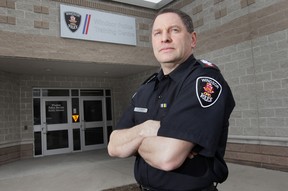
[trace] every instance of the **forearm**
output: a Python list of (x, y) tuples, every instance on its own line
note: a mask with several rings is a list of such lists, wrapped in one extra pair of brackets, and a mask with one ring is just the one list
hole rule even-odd
[(108, 145), (108, 152), (110, 156), (116, 157), (120, 157), (122, 158), (131, 156), (138, 152), (138, 149), (142, 142), (142, 141), (145, 137), (156, 136), (159, 128), (160, 126), (160, 121), (149, 120), (142, 123), (131, 128), (113, 131), (110, 136), (110, 141)]
[(162, 170), (169, 171), (173, 170), (181, 166), (186, 159), (189, 155), (193, 147), (193, 144), (189, 142), (181, 140), (171, 138), (156, 136), (158, 137), (150, 137), (143, 139), (143, 140), (138, 150), (139, 153), (144, 160), (150, 165), (154, 167)]
[(110, 156), (115, 157), (119, 157), (123, 158), (128, 157), (134, 155), (137, 151), (143, 139), (143, 138), (140, 134), (140, 130), (139, 126), (135, 126), (135, 127), (127, 129), (113, 131), (110, 136), (110, 141), (108, 145), (108, 152)]

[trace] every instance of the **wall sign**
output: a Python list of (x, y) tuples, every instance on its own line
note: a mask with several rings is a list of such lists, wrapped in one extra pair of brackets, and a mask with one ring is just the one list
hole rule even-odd
[(77, 7), (64, 5), (60, 5), (60, 19), (61, 37), (86, 40), (97, 41), (112, 43), (131, 45), (136, 45), (136, 27), (135, 18), (114, 14), (97, 11), (89, 9), (85, 9)]

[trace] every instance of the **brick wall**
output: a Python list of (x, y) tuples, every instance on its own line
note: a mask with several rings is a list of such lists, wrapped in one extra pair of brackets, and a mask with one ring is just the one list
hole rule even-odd
[(21, 34), (43, 35), (47, 37), (60, 37), (60, 17), (59, 15), (60, 11), (59, 4), (69, 4), (78, 6), (84, 8), (91, 9), (95, 9), (103, 11), (110, 12), (121, 15), (122, 14), (130, 16), (136, 18), (137, 40), (137, 46), (142, 47), (150, 47), (150, 43), (147, 43), (150, 36), (150, 32), (148, 27), (143, 27), (149, 25), (155, 13), (155, 11), (147, 9), (141, 9), (136, 7), (128, 6), (122, 6), (116, 3), (112, 3), (108, 1), (95, 1), (81, 0), (77, 1), (71, 0), (58, 0), (54, 1), (46, 0), (41, 1), (7, 0), (0, 0), (0, 30), (3, 31), (16, 33)]
[[(74, 1), (75, 0), (55, 1), (46, 0), (40, 1), (27, 1), (21, 0), (17, 1), (11, 0), (0, 0), (0, 56), (25, 57), (30, 58), (49, 59), (53, 59), (69, 61), (92, 62), (96, 60), (100, 63), (126, 64), (139, 65), (152, 65), (156, 63), (153, 54), (150, 50), (150, 34), (149, 25), (155, 12), (151, 10), (121, 6), (113, 4), (109, 2), (97, 1), (92, 2), (84, 0)], [(65, 4), (75, 4), (83, 8), (101, 10), (118, 14), (125, 14), (136, 18), (136, 22), (137, 46), (116, 45), (116, 44), (66, 39), (60, 38), (60, 3)], [(71, 49), (73, 48), (78, 51), (76, 55)]]
[(232, 1), (203, 1), (198, 0), (182, 8), (193, 17), (198, 37), (198, 46), (196, 49), (196, 57), (208, 59), (218, 65), (226, 79), (230, 85), (236, 101), (236, 107), (230, 119), (230, 130), (226, 157), (228, 161), (264, 167), (284, 170), (288, 169), (287, 153), (288, 139), (288, 91), (286, 83), (288, 78), (288, 24), (287, 20), (288, 12), (288, 6), (287, 1), (250, 1), (246, 0)]
[(21, 139), (21, 132), (19, 128), (20, 122), (20, 110), (19, 112), (20, 104), (20, 88), (19, 79), (17, 75), (5, 73), (0, 71), (0, 165), (4, 163), (13, 161), (21, 159), (20, 148), (19, 143)]
[(230, 143), (229, 143), (227, 147), (225, 156), (226, 160), (226, 161), (235, 163), (255, 166), (259, 167), (272, 169), (276, 170), (287, 171), (288, 173), (288, 147), (286, 146), (276, 146), (256, 144)]
[(3, 143), (12, 143), (20, 140), (20, 132), (19, 128), (20, 120), (19, 113), (20, 115), (19, 107), (20, 109), (20, 90), (19, 79), (17, 75), (9, 74), (2, 72), (0, 72), (0, 107), (1, 105), (0, 114), (0, 144)]

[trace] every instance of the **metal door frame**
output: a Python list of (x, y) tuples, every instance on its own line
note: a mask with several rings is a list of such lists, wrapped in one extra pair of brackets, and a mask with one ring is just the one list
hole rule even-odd
[[(45, 155), (50, 155), (68, 153), (73, 151), (73, 136), (72, 131), (73, 133), (71, 126), (72, 120), (70, 116), (72, 116), (71, 107), (71, 101), (70, 97), (42, 97), (41, 100), (41, 120), (42, 124), (41, 122), (42, 150), (42, 154)], [(46, 101), (66, 101), (67, 103), (67, 123), (63, 124), (53, 125), (46, 124)], [(64, 148), (49, 150), (47, 148), (47, 132), (49, 131), (49, 127), (51, 131), (56, 130), (67, 130), (68, 132), (68, 148)]]
[[(82, 151), (89, 150), (93, 150), (102, 148), (106, 148), (107, 144), (107, 129), (106, 110), (105, 97), (103, 96), (82, 96), (84, 97), (80, 97), (80, 116), (82, 116), (81, 121), (80, 129), (81, 145), (81, 149)], [(94, 100), (101, 101), (102, 105), (102, 114), (103, 120), (100, 122), (94, 122), (95, 125), (98, 125), (102, 127), (103, 129), (103, 140), (104, 140), (103, 144), (99, 144), (86, 146), (85, 143), (85, 129), (86, 129), (88, 124), (84, 121), (84, 101), (92, 101)], [(92, 121), (91, 123), (93, 123)]]

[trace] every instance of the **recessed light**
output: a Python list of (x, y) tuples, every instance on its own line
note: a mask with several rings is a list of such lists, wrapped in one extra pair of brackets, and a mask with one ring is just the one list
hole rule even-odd
[(158, 3), (162, 1), (163, 0), (143, 0), (145, 1), (157, 4)]

